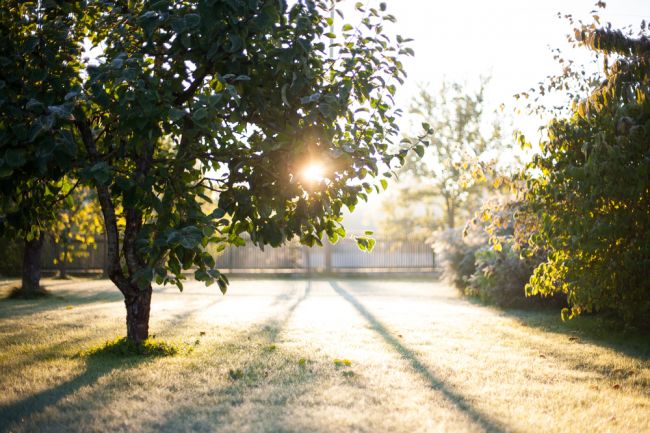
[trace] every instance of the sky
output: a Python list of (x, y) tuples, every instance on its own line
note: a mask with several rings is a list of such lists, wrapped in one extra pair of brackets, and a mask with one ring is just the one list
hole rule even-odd
[[(549, 47), (560, 47), (570, 51), (565, 35), (573, 30), (568, 22), (557, 17), (558, 12), (584, 18), (587, 22), (591, 22), (590, 11), (594, 9), (595, 0), (549, 0), (536, 2), (523, 0), (495, 0), (489, 1), (471, 0), (442, 1), (438, 0), (387, 0), (388, 8), (397, 18), (396, 31), (404, 36), (414, 38), (413, 46), (416, 56), (404, 61), (409, 78), (399, 95), (399, 103), (406, 106), (420, 83), (430, 83), (433, 88), (444, 79), (466, 82), (471, 85), (476, 83), (480, 74), (491, 75), (492, 79), (487, 91), (487, 106), (495, 109), (503, 102), (507, 107), (515, 104), (512, 95), (530, 88), (550, 74), (557, 74), (562, 69), (553, 59)], [(607, 2), (607, 7), (599, 13), (602, 22), (611, 22), (615, 28), (631, 24), (638, 27), (642, 19), (650, 20), (650, 0), (616, 0)], [(573, 58), (587, 58), (583, 48), (573, 52)], [(520, 123), (527, 119), (515, 119)]]
[[(415, 52), (415, 57), (403, 59), (409, 80), (398, 91), (397, 103), (405, 110), (421, 84), (427, 84), (434, 91), (444, 79), (465, 82), (470, 86), (477, 85), (480, 75), (491, 75), (491, 80), (486, 93), (486, 108), (490, 112), (505, 104), (505, 113), (513, 114), (512, 123), (534, 141), (540, 121), (526, 116), (514, 116), (512, 109), (515, 105), (514, 94), (530, 89), (549, 75), (556, 75), (562, 70), (552, 56), (550, 48), (561, 48), (574, 59), (589, 59), (583, 49), (571, 50), (566, 41), (566, 34), (573, 30), (568, 22), (557, 17), (558, 12), (583, 18), (587, 22), (591, 22), (590, 11), (594, 9), (595, 0), (550, 0), (542, 1), (514, 0), (385, 0), (389, 12), (397, 17), (397, 22), (390, 31), (414, 39), (411, 46)], [(611, 22), (615, 28), (632, 24), (637, 29), (643, 18), (650, 22), (650, 0), (610, 0), (599, 14), (602, 23)], [(381, 197), (374, 196), (367, 205), (359, 206), (354, 216), (345, 218), (350, 228), (359, 229), (363, 226), (375, 227)], [(344, 0), (343, 8), (352, 6), (357, 0)], [(401, 124), (408, 129), (409, 119), (405, 118)], [(380, 1), (366, 0), (369, 5), (376, 4)]]

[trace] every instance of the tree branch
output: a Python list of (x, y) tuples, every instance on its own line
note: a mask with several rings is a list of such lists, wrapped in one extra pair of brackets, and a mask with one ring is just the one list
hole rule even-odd
[[(124, 275), (120, 264), (119, 243), (119, 234), (117, 226), (117, 220), (114, 206), (107, 187), (96, 182), (95, 183), (99, 202), (101, 207), (106, 229), (108, 265), (106, 270), (110, 279), (113, 281), (125, 297), (133, 296), (133, 290), (128, 280)], [(80, 134), (83, 143), (92, 161), (99, 161), (100, 157), (92, 131), (83, 115), (76, 115), (75, 125)]]
[(178, 94), (173, 104), (178, 106), (183, 104), (193, 97), (195, 93), (202, 83), (205, 78), (208, 74), (212, 68), (211, 63), (207, 63), (202, 72), (194, 80), (182, 93)]

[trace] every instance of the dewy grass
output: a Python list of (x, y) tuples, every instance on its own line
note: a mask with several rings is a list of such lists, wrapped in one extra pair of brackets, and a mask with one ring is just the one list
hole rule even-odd
[(145, 340), (140, 346), (123, 337), (108, 341), (98, 346), (79, 352), (79, 357), (100, 357), (104, 356), (119, 357), (129, 357), (138, 356), (157, 357), (172, 356), (184, 352), (191, 351), (191, 347), (175, 345), (162, 341), (150, 339)]
[(46, 281), (54, 297), (28, 302), (0, 302), (0, 432), (25, 433), (39, 432), (100, 433), (113, 431), (147, 433), (205, 432), (223, 433), (264, 432), (480, 433), (557, 433), (574, 432), (619, 433), (650, 432), (650, 342), (646, 335), (620, 334), (587, 316), (563, 323), (557, 311), (505, 311), (468, 302), (446, 284), (432, 282), (363, 280), (358, 278), (333, 282), (322, 280), (234, 280), (226, 297), (213, 288), (189, 281), (182, 295), (172, 288), (157, 288), (153, 298), (150, 328), (155, 340), (144, 346), (150, 356), (136, 355), (122, 339), (105, 341), (124, 332), (124, 305), (119, 293), (108, 280)]

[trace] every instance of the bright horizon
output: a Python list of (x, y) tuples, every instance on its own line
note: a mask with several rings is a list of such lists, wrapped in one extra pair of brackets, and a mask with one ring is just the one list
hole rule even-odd
[[(558, 74), (562, 69), (553, 58), (550, 48), (559, 48), (571, 58), (587, 60), (591, 58), (584, 48), (572, 49), (566, 41), (566, 35), (573, 30), (568, 21), (557, 17), (557, 13), (570, 14), (586, 23), (592, 22), (590, 11), (595, 9), (596, 0), (549, 0), (535, 3), (512, 0), (500, 0), (489, 2), (478, 0), (461, 0), (456, 2), (415, 0), (387, 0), (387, 11), (396, 16), (398, 22), (386, 30), (414, 40), (410, 46), (415, 50), (415, 56), (402, 59), (409, 77), (397, 93), (397, 105), (405, 111), (401, 124), (404, 132), (408, 130), (411, 122), (407, 112), (410, 102), (422, 84), (428, 84), (431, 90), (436, 91), (444, 79), (467, 83), (469, 89), (475, 88), (481, 75), (490, 75), (491, 79), (486, 89), (485, 112), (489, 114), (498, 109), (501, 104), (505, 105), (504, 116), (511, 117), (514, 128), (521, 130), (534, 142), (538, 140), (537, 128), (542, 124), (540, 120), (523, 114), (514, 115), (513, 108), (517, 105), (513, 95), (530, 89), (550, 75)], [(650, 0), (618, 0), (606, 2), (607, 7), (599, 12), (601, 23), (611, 22), (614, 29), (630, 25), (637, 29), (643, 19), (650, 22)], [(352, 217), (347, 217), (347, 227), (351, 231), (376, 228), (378, 210), (387, 193), (371, 195), (368, 203), (360, 203)], [(344, 0), (342, 10), (352, 7), (356, 1)], [(364, 1), (369, 6), (379, 6), (380, 0)]]

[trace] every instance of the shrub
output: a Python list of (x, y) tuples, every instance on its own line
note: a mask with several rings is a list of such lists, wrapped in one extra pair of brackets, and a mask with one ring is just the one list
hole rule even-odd
[(529, 246), (527, 240), (537, 230), (535, 221), (528, 215), (521, 213), (522, 203), (509, 198), (496, 197), (485, 203), (483, 208), (464, 230), (448, 230), (437, 233), (435, 243), (438, 262), (444, 278), (453, 283), (464, 295), (478, 298), (485, 302), (493, 303), (503, 307), (538, 307), (546, 305), (561, 305), (562, 301), (557, 297), (527, 296), (525, 287), (537, 266), (546, 260), (546, 254), (542, 249)]
[(511, 239), (501, 242), (501, 249), (497, 250), (492, 246), (484, 246), (475, 252), (475, 271), (469, 278), (465, 293), (470, 296), (475, 296), (486, 302), (492, 303), (504, 307), (518, 307), (539, 306), (559, 303), (558, 299), (546, 299), (536, 296), (526, 296), (525, 287), (536, 267), (544, 260), (544, 256), (536, 255), (523, 258), (520, 252), (515, 250)]
[(463, 231), (459, 229), (449, 229), (438, 232), (434, 237), (434, 246), (436, 254), (436, 260), (444, 279), (452, 283), (456, 287), (463, 292), (467, 286), (469, 279), (476, 271), (475, 258), (475, 253), (487, 243), (486, 238), (479, 233), (474, 233), (470, 236), (464, 236)]
[(563, 310), (563, 317), (569, 318), (584, 312), (609, 310), (614, 312), (628, 323), (648, 325), (650, 321), (650, 89), (647, 78), (650, 74), (650, 42), (648, 38), (634, 39), (612, 30), (584, 31), (582, 37), (585, 44), (616, 59), (606, 71), (607, 77), (589, 98), (575, 105), (569, 118), (554, 119), (547, 128), (548, 139), (541, 143), (541, 153), (531, 162), (526, 192), (527, 210), (539, 220), (539, 232), (530, 239), (537, 245), (549, 251), (548, 260), (536, 269), (527, 288), (530, 294), (566, 294), (571, 309)]

